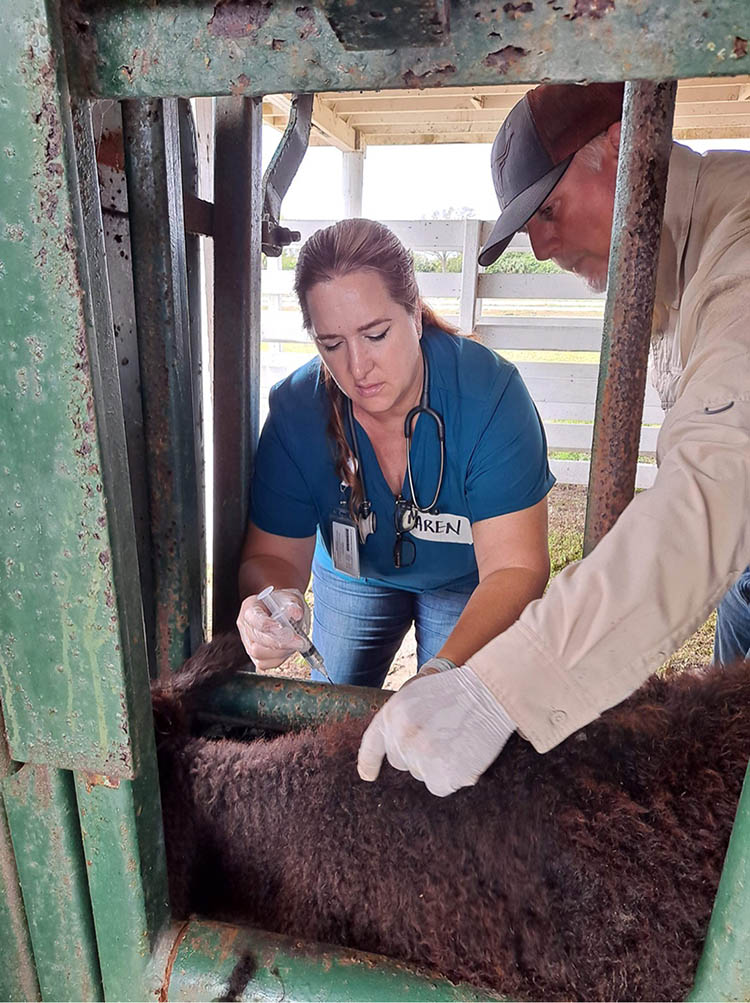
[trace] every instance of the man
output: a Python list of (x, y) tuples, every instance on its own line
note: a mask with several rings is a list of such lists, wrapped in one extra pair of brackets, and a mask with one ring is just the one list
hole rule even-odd
[[(435, 794), (445, 795), (474, 782), (498, 755), (515, 728), (542, 754), (634, 691), (701, 623), (733, 584), (720, 612), (718, 658), (747, 654), (750, 637), (748, 609), (750, 533), (750, 154), (725, 152), (700, 156), (675, 143), (671, 155), (657, 279), (652, 346), (656, 385), (667, 413), (657, 444), (658, 473), (653, 487), (632, 500), (613, 528), (584, 560), (564, 570), (552, 583), (546, 596), (529, 604), (515, 623), (457, 669), (439, 658), (428, 669), (439, 670), (397, 692), (373, 720), (361, 743), (358, 769), (364, 780), (376, 778), (384, 754), (397, 769), (407, 769)], [(493, 145), (491, 169), (502, 213), (478, 260), (485, 266), (498, 258), (517, 231), (526, 229), (537, 258), (551, 258), (602, 290), (606, 284), (624, 85), (543, 85), (530, 92), (511, 110)]]

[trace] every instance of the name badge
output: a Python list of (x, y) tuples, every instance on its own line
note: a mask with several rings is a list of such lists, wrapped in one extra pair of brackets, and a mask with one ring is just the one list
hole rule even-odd
[(335, 569), (354, 578), (360, 578), (360, 564), (358, 544), (358, 531), (354, 523), (345, 519), (340, 514), (331, 520), (332, 560)]
[(465, 544), (469, 545), (473, 543), (473, 535), (471, 529), (471, 524), (468, 517), (464, 515), (455, 515), (441, 512), (437, 515), (422, 513), (417, 513), (415, 526), (410, 531), (410, 535), (418, 539), (434, 542)]

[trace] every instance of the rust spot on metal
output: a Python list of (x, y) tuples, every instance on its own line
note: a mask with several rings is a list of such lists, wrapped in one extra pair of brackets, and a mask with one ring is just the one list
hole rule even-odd
[(185, 921), (178, 932), (169, 954), (166, 965), (164, 979), (159, 991), (158, 998), (159, 1003), (166, 1003), (169, 997), (169, 988), (173, 967), (182, 942), (187, 932), (189, 925), (189, 921)]
[(589, 17), (595, 19), (599, 19), (603, 17), (610, 11), (615, 10), (615, 4), (614, 0), (575, 0), (573, 12), (569, 14), (565, 14), (564, 18), (568, 20), (574, 20), (581, 17)]
[(503, 5), (503, 11), (512, 19), (516, 19), (522, 14), (531, 12), (535, 9), (533, 3), (529, 2), (523, 2), (515, 4), (510, 2)]
[(738, 36), (734, 38), (733, 50), (732, 54), (734, 58), (742, 58), (748, 55), (748, 40)]
[(87, 793), (91, 793), (92, 789), (99, 786), (114, 789), (118, 789), (120, 785), (120, 778), (98, 773), (94, 773), (86, 771), (82, 771)]
[(242, 96), (247, 92), (251, 82), (249, 77), (243, 72), (236, 80), (231, 83), (230, 88), (232, 95), (237, 96)]
[(512, 66), (523, 58), (528, 55), (528, 51), (522, 48), (509, 45), (487, 55), (483, 61), (484, 65), (490, 68), (498, 70), (501, 73), (506, 73)]
[(39, 765), (33, 768), (34, 793), (38, 797), (40, 805), (45, 811), (49, 809), (52, 801), (52, 792), (48, 766)]
[(268, 18), (272, 4), (269, 0), (225, 0), (221, 0), (214, 9), (214, 13), (207, 25), (209, 33), (217, 37), (234, 38), (244, 37), (256, 33), (262, 26)]
[(319, 29), (315, 22), (314, 16), (311, 10), (308, 6), (298, 6), (295, 10), (296, 16), (301, 19), (304, 23), (298, 32), (300, 40), (305, 40), (311, 37), (318, 36), (320, 33)]
[(403, 80), (406, 87), (411, 88), (440, 87), (446, 82), (450, 82), (450, 78), (456, 71), (455, 65), (449, 63), (444, 63), (433, 67), (420, 74), (415, 74), (412, 70), (408, 70), (403, 76)]
[(281, 51), (285, 46), (286, 42), (282, 39), (273, 38), (271, 42), (271, 47), (273, 51)]
[(112, 168), (119, 171), (124, 171), (124, 147), (122, 135), (121, 131), (106, 131), (102, 135), (97, 147), (96, 155), (98, 163)]

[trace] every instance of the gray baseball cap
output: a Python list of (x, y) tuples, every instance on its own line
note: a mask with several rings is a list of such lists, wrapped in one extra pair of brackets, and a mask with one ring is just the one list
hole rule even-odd
[(479, 265), (491, 265), (504, 251), (517, 231), (523, 227), (547, 198), (570, 164), (576, 152), (622, 117), (623, 83), (541, 85), (528, 92), (509, 112), (494, 141), (491, 156), (492, 176), (501, 212), (489, 238), (479, 254)]

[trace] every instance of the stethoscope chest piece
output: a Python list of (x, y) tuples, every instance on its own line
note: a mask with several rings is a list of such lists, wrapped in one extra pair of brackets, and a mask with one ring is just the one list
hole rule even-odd
[(377, 524), (376, 514), (373, 510), (369, 501), (365, 500), (360, 506), (356, 521), (357, 523), (360, 541), (363, 545), (369, 536), (376, 532)]

